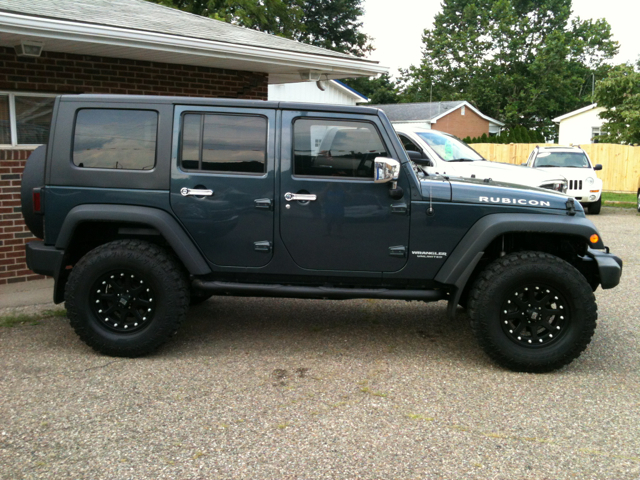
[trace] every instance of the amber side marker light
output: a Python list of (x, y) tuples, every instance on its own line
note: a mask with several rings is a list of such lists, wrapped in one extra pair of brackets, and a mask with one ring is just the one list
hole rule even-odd
[(597, 243), (599, 240), (599, 236), (597, 234), (593, 234), (592, 236), (591, 234), (589, 241), (593, 244)]

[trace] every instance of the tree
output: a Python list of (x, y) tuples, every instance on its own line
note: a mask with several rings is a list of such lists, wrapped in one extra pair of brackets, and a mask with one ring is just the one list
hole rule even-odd
[(420, 65), (403, 72), (404, 96), (409, 101), (428, 101), (432, 94), (434, 100), (467, 100), (486, 114), (504, 121), (508, 128), (520, 125), (543, 132), (547, 136), (555, 135), (555, 125), (551, 122), (552, 118), (590, 103), (590, 87), (593, 73), (599, 77), (607, 72), (605, 60), (613, 57), (618, 49), (617, 43), (611, 39), (611, 28), (605, 20), (570, 20), (572, 0), (444, 0), (441, 12), (436, 16), (433, 28), (425, 30), (423, 37), (423, 59)]
[(328, 49), (361, 57), (372, 51), (371, 38), (367, 35), (360, 31), (363, 23), (357, 19), (363, 15), (362, 0), (304, 0), (302, 4), (304, 29), (292, 38), (299, 41)]
[(396, 82), (393, 81), (387, 73), (375, 78), (367, 77), (363, 77), (341, 80), (346, 84), (369, 98), (371, 104), (393, 104), (398, 103), (400, 99)]
[(188, 0), (148, 0), (150, 1), (198, 15), (205, 16), (260, 31), (296, 40), (313, 45), (362, 57), (373, 50), (370, 37), (360, 31), (362, 24), (358, 19), (363, 13), (362, 0)]
[(640, 60), (635, 68), (628, 64), (620, 65), (611, 70), (608, 76), (596, 84), (595, 99), (598, 105), (606, 109), (599, 115), (605, 122), (602, 127), (600, 136), (598, 140), (602, 142), (634, 144), (640, 144)]

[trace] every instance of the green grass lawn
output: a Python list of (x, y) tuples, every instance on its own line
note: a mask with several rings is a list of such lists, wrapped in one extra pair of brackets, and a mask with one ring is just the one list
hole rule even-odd
[(636, 208), (637, 204), (637, 198), (636, 194), (630, 193), (619, 193), (603, 192), (602, 196), (604, 205), (622, 208)]

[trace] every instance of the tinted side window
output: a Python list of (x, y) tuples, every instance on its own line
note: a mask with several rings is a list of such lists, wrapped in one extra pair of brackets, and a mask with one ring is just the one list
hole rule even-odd
[(77, 167), (135, 170), (149, 170), (155, 166), (158, 116), (157, 111), (143, 110), (90, 109), (83, 109), (78, 112), (76, 119), (73, 150), (73, 162)]
[(183, 118), (181, 144), (181, 168), (188, 170), (198, 170), (214, 172), (261, 173), (266, 172), (267, 119), (259, 116), (226, 115), (212, 114), (185, 114)]
[(310, 119), (298, 119), (294, 124), (294, 174), (306, 176), (329, 176), (342, 177), (373, 178), (374, 164), (375, 158), (380, 156), (385, 157), (387, 153), (383, 141), (374, 125), (366, 122)]

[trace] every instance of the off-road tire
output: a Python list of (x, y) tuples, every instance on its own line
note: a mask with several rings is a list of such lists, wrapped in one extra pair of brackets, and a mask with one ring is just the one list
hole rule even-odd
[(601, 210), (602, 202), (602, 197), (600, 197), (597, 201), (592, 203), (588, 205), (588, 213), (591, 214), (599, 214)]
[(71, 325), (82, 340), (94, 349), (106, 355), (122, 357), (136, 357), (150, 353), (169, 340), (177, 331), (184, 319), (189, 305), (189, 290), (186, 272), (174, 256), (164, 249), (151, 243), (137, 240), (118, 240), (99, 246), (85, 255), (72, 269), (65, 290), (65, 304)]
[(597, 307), (592, 289), (581, 273), (566, 261), (546, 253), (529, 251), (509, 254), (493, 262), (477, 278), (471, 291), (468, 310), (474, 334), (485, 352), (499, 364), (513, 371), (541, 373), (559, 369), (579, 356), (589, 344), (596, 327), (597, 317)]

